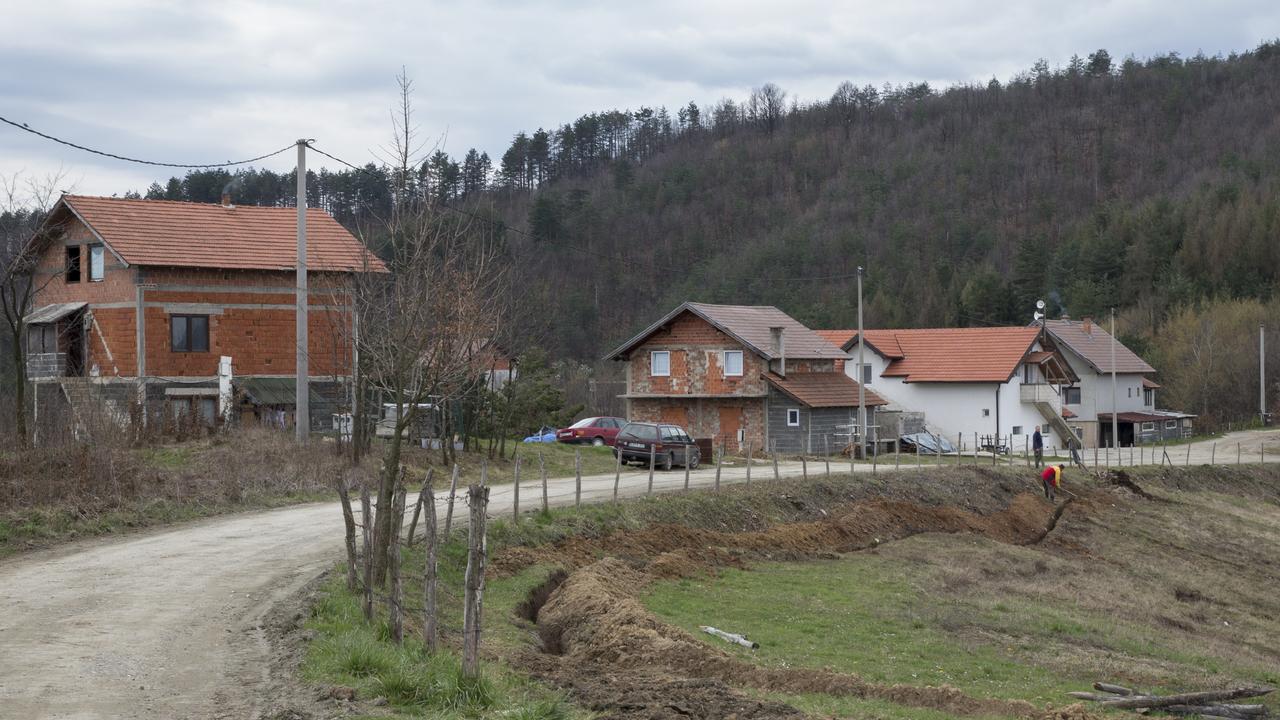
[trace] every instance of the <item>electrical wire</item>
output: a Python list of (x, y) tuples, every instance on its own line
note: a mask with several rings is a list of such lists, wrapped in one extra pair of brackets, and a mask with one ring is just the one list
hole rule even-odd
[(20, 123), (1, 116), (0, 121), (24, 131), (54, 142), (83, 151), (109, 158), (145, 165), (178, 168), (204, 169), (221, 168), (249, 164), (275, 156), (295, 147), (297, 143), (292, 143), (278, 150), (249, 159), (219, 163), (197, 164), (161, 162), (134, 158), (91, 148), (41, 132), (30, 127), (24, 123)]

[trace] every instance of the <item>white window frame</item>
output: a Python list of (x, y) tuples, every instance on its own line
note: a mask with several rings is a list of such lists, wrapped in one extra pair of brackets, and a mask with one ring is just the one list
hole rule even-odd
[(1174, 419), (1170, 419), (1165, 421), (1165, 429), (1176, 429), (1180, 426), (1178, 420)]
[(788, 427), (800, 427), (801, 423), (800, 408), (787, 408), (786, 413), (786, 421)]
[(1012, 431), (1012, 435), (1019, 436), (1024, 434), (1023, 430), (1023, 426), (1013, 426)]
[[(651, 376), (658, 377), (670, 377), (670, 351), (664, 350), (656, 350), (650, 352), (650, 370)], [(661, 355), (665, 361), (665, 367), (662, 372), (658, 372), (656, 360)]]
[(1149, 422), (1143, 422), (1141, 425), (1141, 432), (1153, 432), (1156, 430), (1154, 420)]
[(869, 363), (860, 364), (855, 363), (855, 366), (858, 368), (856, 380), (864, 386), (872, 385), (873, 375), (872, 365)]
[(88, 278), (90, 282), (100, 282), (104, 280), (105, 274), (105, 246), (100, 243), (89, 245), (89, 269)]
[[(739, 350), (725, 350), (722, 354), (722, 368), (726, 377), (742, 377), (744, 373), (745, 359), (743, 351)], [(738, 359), (738, 367), (736, 372), (730, 371), (728, 359), (732, 355), (736, 355)]]

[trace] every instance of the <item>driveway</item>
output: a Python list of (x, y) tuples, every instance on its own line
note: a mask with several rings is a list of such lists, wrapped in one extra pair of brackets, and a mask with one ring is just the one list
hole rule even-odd
[[(273, 648), (262, 626), (268, 614), (341, 558), (342, 530), (340, 507), (334, 502), (223, 517), (129, 537), (87, 542), (0, 562), (0, 712), (3, 718), (244, 718), (257, 717), (279, 683), (271, 674)], [(609, 475), (583, 477), (582, 502), (597, 503), (611, 500), (614, 477)], [(549, 501), (557, 507), (574, 504), (574, 478), (549, 482)], [(631, 498), (646, 493), (647, 472), (624, 472), (620, 495)], [(491, 490), (490, 514), (500, 516), (511, 511), (512, 488), (508, 484)], [(655, 472), (655, 492), (669, 492), (683, 487), (683, 471)], [(541, 505), (540, 483), (521, 483), (521, 508), (532, 510)], [(705, 488), (714, 484), (714, 468), (691, 472), (691, 486)], [(723, 468), (722, 481), (727, 484), (745, 482), (745, 466)], [(790, 478), (802, 474), (799, 463), (782, 463), (779, 474)], [(773, 476), (771, 466), (759, 463), (752, 469), (755, 481)], [(847, 472), (847, 461), (832, 467)]]

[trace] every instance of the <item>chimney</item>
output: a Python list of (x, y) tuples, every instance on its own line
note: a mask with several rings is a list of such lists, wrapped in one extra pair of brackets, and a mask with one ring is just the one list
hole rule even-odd
[(232, 207), (231, 198), (231, 194), (228, 190), (224, 190), (221, 195), (221, 205), (225, 207)]
[(781, 377), (786, 377), (786, 366), (785, 345), (784, 334), (786, 328), (779, 326), (769, 328), (773, 340), (774, 350), (779, 362), (778, 373)]
[(1092, 317), (1084, 317), (1082, 321), (1082, 327), (1083, 331), (1087, 334), (1091, 334), (1093, 328)]

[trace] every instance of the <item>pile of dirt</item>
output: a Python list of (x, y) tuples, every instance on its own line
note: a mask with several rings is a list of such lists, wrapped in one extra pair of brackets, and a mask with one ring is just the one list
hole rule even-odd
[(621, 530), (600, 538), (571, 537), (558, 543), (535, 547), (515, 546), (504, 550), (491, 562), (494, 572), (505, 575), (539, 563), (571, 568), (583, 567), (603, 557), (618, 557), (658, 578), (685, 577), (720, 566), (740, 567), (750, 560), (803, 560), (866, 549), (884, 542), (926, 532), (972, 533), (1010, 544), (1033, 544), (1042, 541), (1062, 512), (1035, 494), (1026, 492), (1016, 495), (1007, 508), (984, 515), (950, 506), (924, 505), (903, 500), (879, 498), (850, 503), (819, 520), (782, 524), (761, 531), (737, 532), (704, 529), (672, 524), (659, 524), (636, 530)]
[[(911, 706), (930, 708), (957, 715), (1000, 715), (1034, 718), (1038, 711), (1026, 702), (976, 698), (951, 687), (921, 687), (873, 684), (853, 675), (824, 670), (801, 668), (765, 668), (741, 661), (720, 650), (707, 646), (684, 630), (664, 622), (645, 609), (635, 595), (652, 577), (617, 559), (609, 558), (579, 569), (562, 582), (537, 613), (538, 631), (545, 649), (559, 656), (558, 664), (544, 662), (534, 673), (598, 704), (603, 700), (595, 685), (627, 689), (638, 680), (662, 679), (662, 697), (678, 704), (692, 701), (682, 695), (682, 680), (674, 683), (671, 678), (711, 681), (727, 686), (793, 693), (818, 693), (880, 699)], [(607, 717), (654, 717), (646, 714), (629, 714), (626, 707), (607, 705), (595, 709), (608, 712)], [(582, 674), (582, 668), (607, 669), (598, 682)], [(720, 686), (696, 683), (691, 686), (701, 692)], [(789, 717), (784, 714), (739, 715), (739, 717)], [(693, 713), (692, 717), (723, 717), (727, 715)], [(732, 702), (751, 702), (743, 698), (734, 698)], [(776, 707), (768, 712), (781, 713)]]

